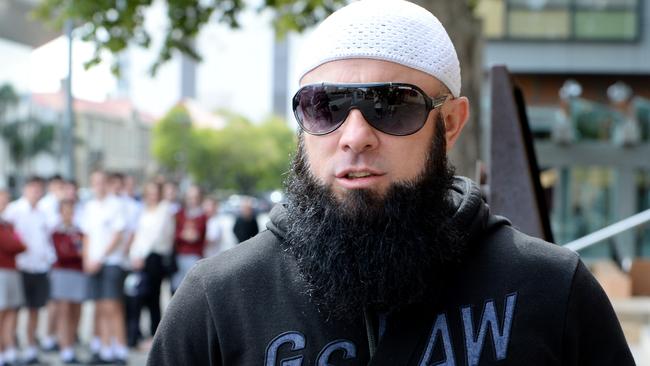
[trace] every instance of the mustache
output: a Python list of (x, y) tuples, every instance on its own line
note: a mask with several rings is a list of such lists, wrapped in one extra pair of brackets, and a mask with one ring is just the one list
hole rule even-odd
[(287, 199), (288, 227), (283, 248), (295, 258), (301, 275), (306, 282), (310, 298), (321, 310), (336, 318), (349, 319), (358, 316), (364, 307), (371, 306), (391, 311), (408, 304), (425, 302), (432, 291), (440, 287), (446, 266), (457, 261), (465, 252), (463, 235), (450, 224), (454, 209), (448, 195), (453, 181), (454, 170), (445, 156), (444, 124), (439, 120), (423, 172), (412, 180), (393, 184), (383, 196), (368, 190), (351, 190), (342, 198), (336, 198), (330, 188), (318, 182), (310, 172), (302, 140), (299, 136), (299, 149), (293, 161), (287, 184)]

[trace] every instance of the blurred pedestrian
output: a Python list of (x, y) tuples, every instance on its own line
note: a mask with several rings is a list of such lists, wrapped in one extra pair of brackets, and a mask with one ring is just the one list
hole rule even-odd
[(138, 192), (137, 191), (138, 184), (134, 176), (128, 174), (124, 176), (124, 190), (123, 188), (124, 193), (133, 199), (139, 202), (142, 198)]
[(198, 260), (202, 258), (205, 246), (205, 241), (207, 218), (201, 206), (202, 200), (202, 193), (200, 187), (193, 185), (188, 188), (185, 197), (184, 204), (175, 217), (175, 237), (174, 248), (176, 255), (177, 272), (172, 277), (171, 289), (174, 293), (179, 286), (186, 274), (189, 270)]
[(134, 198), (130, 196), (126, 188), (126, 177), (123, 173), (115, 172), (109, 175), (109, 183), (108, 188), (109, 194), (117, 198), (122, 206), (121, 210), (125, 216), (126, 228), (123, 237), (123, 242), (126, 247), (131, 240), (135, 230), (138, 218), (142, 209), (142, 204)]
[(242, 201), (240, 208), (240, 213), (236, 219), (234, 226), (233, 231), (239, 243), (240, 243), (249, 239), (256, 235), (259, 231), (257, 220), (253, 207), (252, 201), (249, 197)]
[(49, 178), (47, 182), (47, 192), (38, 202), (37, 207), (47, 215), (48, 223), (49, 228), (54, 228), (60, 221), (59, 203), (63, 199), (65, 182), (60, 175), (56, 174)]
[[(39, 200), (37, 205), (38, 209), (45, 213), (47, 217), (48, 229), (50, 232), (59, 225), (61, 220), (59, 206), (62, 199), (65, 193), (65, 181), (60, 175), (56, 174), (47, 179), (47, 193)], [(50, 300), (47, 305), (47, 321), (48, 323), (46, 335), (40, 339), (40, 346), (42, 350), (48, 352), (57, 350), (58, 346), (56, 336), (57, 332), (56, 328), (57, 324), (57, 311), (55, 303)]]
[(91, 181), (94, 197), (85, 206), (85, 218), (82, 228), (84, 234), (83, 257), (84, 271), (90, 275), (90, 298), (95, 301), (96, 322), (95, 326), (101, 340), (99, 354), (95, 356), (93, 362), (103, 363), (110, 362), (121, 364), (126, 364), (128, 353), (126, 342), (123, 301), (123, 286), (125, 273), (123, 267), (126, 257), (124, 241), (124, 234), (127, 228), (126, 215), (119, 199), (114, 195), (109, 195), (106, 172), (96, 171), (91, 176)]
[(74, 224), (74, 216), (75, 202), (70, 200), (62, 200), (59, 205), (61, 221), (54, 230), (52, 234), (52, 241), (56, 251), (57, 259), (50, 274), (51, 284), (51, 298), (55, 305), (55, 317), (58, 343), (60, 350), (60, 357), (63, 364), (74, 364), (78, 362), (73, 348), (81, 314), (81, 303), (88, 298), (88, 276), (83, 272), (82, 257), (83, 235), (79, 227)]
[(19, 307), (23, 305), (24, 301), (24, 292), (21, 275), (16, 269), (15, 256), (27, 249), (19, 239), (13, 228), (12, 224), (2, 218), (2, 215), (10, 200), (10, 194), (5, 190), (0, 190), (0, 364), (14, 365), (17, 361), (16, 337), (17, 316)]
[(162, 184), (151, 182), (145, 185), (143, 192), (144, 207), (138, 221), (137, 226), (129, 252), (129, 259), (133, 273), (129, 275), (131, 281), (127, 280), (127, 289), (131, 288), (132, 293), (128, 293), (129, 317), (127, 327), (127, 340), (130, 347), (136, 346), (141, 335), (140, 326), (140, 315), (142, 307), (147, 307), (150, 315), (150, 335), (154, 335), (161, 318), (160, 303), (160, 293), (162, 281), (165, 275), (164, 259), (170, 255), (172, 250), (175, 223), (167, 202), (162, 201)]
[(23, 356), (24, 363), (38, 363), (38, 351), (36, 339), (36, 333), (39, 317), (39, 309), (45, 306), (49, 298), (49, 282), (48, 273), (56, 258), (50, 239), (47, 215), (36, 206), (43, 194), (43, 180), (39, 177), (31, 177), (26, 181), (21, 198), (11, 203), (4, 212), (5, 219), (13, 224), (18, 235), (28, 249), (16, 257), (16, 264), (22, 275), (25, 298), (25, 305), (28, 310), (27, 343)]
[(223, 242), (223, 231), (219, 220), (218, 213), (219, 204), (216, 198), (208, 196), (203, 201), (203, 205), (204, 212), (207, 218), (206, 239), (206, 244), (204, 252), (204, 257), (209, 257), (215, 255), (224, 250), (222, 242)]
[(174, 215), (178, 213), (181, 208), (181, 205), (178, 199), (178, 191), (179, 191), (177, 183), (172, 181), (165, 181), (163, 184), (163, 200), (167, 202), (170, 212)]
[(74, 224), (81, 228), (83, 220), (83, 213), (84, 203), (79, 199), (78, 192), (78, 183), (74, 180), (65, 180), (63, 187), (63, 200), (69, 200), (75, 202), (74, 215)]

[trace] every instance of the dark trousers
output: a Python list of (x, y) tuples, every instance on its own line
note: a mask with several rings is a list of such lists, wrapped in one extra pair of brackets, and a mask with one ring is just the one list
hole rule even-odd
[(149, 289), (144, 296), (127, 297), (126, 302), (127, 312), (127, 338), (129, 346), (135, 346), (142, 335), (140, 328), (140, 316), (141, 310), (145, 307), (148, 309), (151, 320), (150, 332), (153, 337), (161, 320), (160, 299), (161, 285), (164, 275), (163, 261), (162, 256), (155, 254), (150, 254), (145, 260), (143, 271), (146, 275)]

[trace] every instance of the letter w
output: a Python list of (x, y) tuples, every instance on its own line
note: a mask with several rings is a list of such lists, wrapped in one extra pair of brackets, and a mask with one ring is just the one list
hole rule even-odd
[(479, 362), (488, 326), (489, 326), (494, 344), (496, 360), (502, 360), (506, 358), (510, 334), (516, 301), (517, 293), (507, 295), (504, 316), (503, 327), (499, 329), (500, 323), (496, 315), (495, 304), (493, 300), (488, 301), (485, 305), (481, 319), (479, 331), (475, 336), (471, 307), (465, 307), (461, 309), (464, 326), (465, 340), (468, 366), (476, 366)]

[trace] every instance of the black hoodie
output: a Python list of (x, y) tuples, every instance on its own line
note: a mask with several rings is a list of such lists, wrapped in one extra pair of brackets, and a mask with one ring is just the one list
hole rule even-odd
[[(506, 219), (491, 215), (476, 186), (467, 179), (458, 178), (455, 182), (452, 194), (457, 210), (453, 218), (455, 225), (469, 233), (471, 248), (461, 265), (448, 276), (450, 280), (433, 305), (412, 306), (402, 311), (380, 317), (375, 335), (367, 331), (363, 316), (355, 322), (344, 322), (327, 318), (311, 303), (293, 257), (280, 248), (286, 226), (286, 210), (280, 205), (272, 210), (268, 229), (238, 246), (217, 256), (199, 262), (186, 278), (171, 302), (156, 334), (147, 365), (263, 365), (267, 366), (340, 365), (630, 365), (634, 363), (617, 319), (605, 294), (574, 252), (526, 235), (511, 227)], [(368, 343), (369, 335), (378, 339), (377, 351), (370, 357)]]

